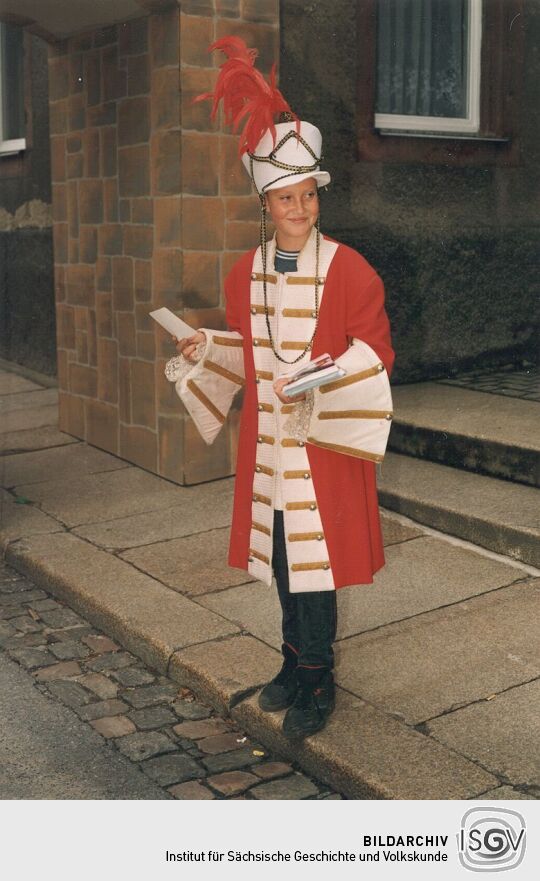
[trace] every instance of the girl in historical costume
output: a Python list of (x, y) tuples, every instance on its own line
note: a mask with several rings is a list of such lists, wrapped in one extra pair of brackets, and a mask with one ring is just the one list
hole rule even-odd
[[(384, 561), (376, 491), (375, 463), (383, 459), (392, 413), (388, 376), (394, 362), (381, 278), (359, 253), (319, 233), (318, 187), (328, 184), (331, 176), (320, 169), (321, 133), (311, 124), (296, 118), (275, 86), (273, 70), (270, 85), (254, 67), (255, 52), (232, 36), (213, 45), (227, 53), (213, 96), (213, 114), (223, 98), (226, 121), (235, 127), (247, 115), (241, 138), (241, 156), (261, 201), (261, 244), (238, 260), (225, 281), (227, 332), (204, 328), (176, 344), (178, 352), (165, 369), (206, 443), (212, 444), (241, 385), (246, 387), (240, 430), (229, 565), (247, 570), (269, 586), (274, 572), (282, 610), (283, 664), (279, 674), (260, 692), (259, 705), (265, 711), (287, 709), (282, 728), (289, 737), (304, 737), (322, 729), (334, 707), (333, 644), (336, 634), (336, 589), (349, 585), (370, 583)], [(283, 394), (284, 375), (326, 352), (347, 372), (341, 379), (290, 399)], [(270, 215), (276, 231), (272, 239), (266, 240), (266, 214)], [(274, 123), (276, 113), (285, 113), (287, 121)]]

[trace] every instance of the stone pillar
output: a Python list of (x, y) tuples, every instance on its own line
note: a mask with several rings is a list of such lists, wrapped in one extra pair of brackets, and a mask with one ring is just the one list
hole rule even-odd
[(267, 72), (279, 53), (278, 0), (183, 0), (181, 7), (74, 37), (51, 48), (49, 65), (60, 429), (178, 483), (195, 483), (230, 475), (235, 469), (238, 408), (234, 411), (211, 448), (204, 445), (162, 369), (175, 350), (168, 337), (147, 315), (151, 309), (166, 305), (193, 326), (223, 327), (223, 278), (235, 260), (258, 241), (258, 202), (239, 159), (236, 139), (209, 120), (209, 103), (191, 105), (193, 95), (213, 88), (220, 59), (209, 56), (207, 45), (225, 34), (238, 34), (260, 50), (260, 68)]

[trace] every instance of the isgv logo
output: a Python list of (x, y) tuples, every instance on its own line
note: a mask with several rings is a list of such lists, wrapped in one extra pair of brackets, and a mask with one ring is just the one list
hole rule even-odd
[(502, 871), (514, 868), (520, 864), (524, 858), (526, 845), (526, 825), (523, 816), (516, 811), (499, 807), (476, 807), (467, 811), (463, 816), (458, 837), (458, 849), (460, 862), (466, 868), (472, 871)]

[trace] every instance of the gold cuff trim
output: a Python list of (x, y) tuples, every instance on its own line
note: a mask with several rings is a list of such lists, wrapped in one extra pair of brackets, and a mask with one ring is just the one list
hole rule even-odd
[(255, 467), (256, 474), (257, 473), (263, 473), (269, 476), (273, 476), (274, 474), (274, 469), (271, 468), (267, 466), (257, 463)]
[(261, 561), (267, 564), (269, 564), (269, 558), (265, 555), (255, 550), (251, 549), (249, 551), (249, 555), (256, 558)]
[(306, 532), (302, 533), (292, 533), (288, 535), (288, 541), (303, 541), (318, 540), (320, 541), (324, 539), (324, 535), (320, 532)]
[(311, 479), (311, 470), (288, 470), (284, 472), (284, 479)]
[(293, 438), (286, 438), (281, 441), (281, 445), (285, 447), (302, 447), (306, 444), (302, 441), (298, 441)]
[(346, 446), (320, 441), (310, 437), (308, 437), (307, 441), (316, 446), (327, 449), (332, 451), (375, 462), (379, 462), (383, 461), (384, 457), (383, 455), (369, 452)]
[(307, 348), (309, 344), (309, 341), (301, 342), (303, 341), (285, 341), (281, 343), (281, 348), (284, 350), (303, 350)]
[(290, 566), (292, 571), (306, 571), (322, 569), (326, 570), (330, 570), (330, 565), (329, 561), (321, 561), (319, 562), (298, 563), (294, 563)]
[(258, 502), (271, 506), (272, 502), (272, 500), (268, 497), (257, 493), (253, 493), (252, 501), (254, 502)]
[(273, 413), (274, 409), (273, 405), (265, 403), (258, 403), (257, 407), (259, 412), (264, 412)]
[(265, 281), (274, 284), (277, 282), (277, 276), (272, 274), (266, 274), (255, 272), (251, 272), (251, 281)]
[(282, 414), (286, 414), (291, 413), (294, 409), (295, 405), (293, 404), (286, 404), (281, 406), (281, 412)]
[(209, 370), (223, 377), (240, 386), (244, 385), (244, 379), (239, 375), (210, 360), (204, 360), (203, 366)]
[(254, 529), (263, 533), (269, 536), (271, 535), (271, 530), (267, 527), (266, 526), (255, 521), (252, 521), (252, 529)]
[(254, 347), (261, 348), (271, 348), (271, 344), (269, 339), (259, 338), (253, 338), (252, 343)]
[(216, 336), (212, 336), (213, 342), (219, 345), (234, 347), (243, 347), (243, 340), (226, 337)]
[(301, 502), (292, 502), (286, 503), (286, 510), (317, 510), (317, 503), (314, 501), (305, 501)]
[(315, 316), (313, 310), (309, 309), (297, 309), (287, 308), (282, 310), (282, 314), (284, 317), (301, 318), (314, 318)]
[(255, 371), (257, 378), (270, 381), (273, 381), (274, 377), (272, 373), (268, 371), (258, 370)]
[(225, 416), (212, 402), (196, 384), (193, 380), (187, 380), (187, 387), (192, 393), (212, 414), (222, 425), (225, 421)]
[[(265, 309), (264, 305), (259, 305), (252, 303), (250, 306), (250, 310), (251, 314), (265, 314)], [(269, 305), (268, 310), (269, 315), (273, 316), (275, 313), (275, 308)]]
[(319, 389), (321, 393), (326, 393), (346, 386), (370, 377), (384, 371), (384, 365), (380, 362), (373, 367), (357, 373), (349, 375), (320, 387)]
[(393, 415), (392, 412), (376, 410), (343, 410), (341, 411), (322, 411), (318, 414), (318, 418), (323, 420), (349, 418), (381, 419), (391, 420)]
[(257, 442), (260, 443), (265, 443), (273, 445), (275, 441), (275, 438), (271, 436), (261, 434), (257, 436)]
[(293, 275), (295, 276), (289, 276), (286, 280), (287, 284), (296, 285), (314, 285), (317, 280), (319, 285), (323, 285), (325, 282), (325, 277), (319, 277), (318, 279), (315, 277), (305, 277), (299, 276)]

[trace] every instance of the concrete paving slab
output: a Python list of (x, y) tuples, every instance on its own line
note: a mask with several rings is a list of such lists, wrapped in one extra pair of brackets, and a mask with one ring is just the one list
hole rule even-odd
[(100, 474), (82, 475), (79, 479), (68, 481), (49, 481), (36, 484), (18, 485), (17, 492), (38, 503), (43, 511), (50, 514), (69, 526), (77, 526), (82, 524), (110, 520), (132, 514), (166, 509), (176, 504), (181, 496), (182, 488), (134, 466)]
[(386, 456), (379, 486), (379, 498), (381, 505), (406, 515), (419, 522), (540, 568), (540, 509), (537, 490), (533, 487), (512, 483), (389, 452)]
[(63, 530), (63, 526), (54, 519), (31, 505), (17, 503), (12, 495), (0, 488), (0, 547), (5, 549), (10, 542), (28, 535), (57, 532)]
[(0, 432), (0, 454), (5, 455), (36, 450), (81, 443), (78, 439), (60, 431), (52, 425), (47, 425), (39, 428), (14, 431)]
[(270, 681), (280, 670), (282, 659), (281, 654), (265, 645), (250, 635), (240, 635), (231, 638), (188, 647), (177, 652), (172, 656), (169, 668), (169, 676), (181, 685), (192, 689), (199, 695), (203, 694), (208, 701), (220, 712), (228, 712), (241, 698)]
[(485, 793), (477, 797), (475, 800), (489, 801), (498, 800), (537, 800), (537, 796), (516, 790), (510, 786), (501, 786), (495, 789), (489, 790)]
[(324, 730), (300, 743), (291, 744), (283, 735), (281, 729), (283, 713), (263, 713), (258, 706), (256, 695), (230, 710), (232, 718), (267, 746), (283, 756), (298, 761), (302, 768), (352, 798), (363, 799), (468, 799), (497, 784), (497, 779), (467, 759), (346, 692), (337, 688), (336, 709)]
[(421, 528), (407, 525), (401, 523), (389, 516), (381, 514), (381, 522), (383, 538), (383, 543), (385, 547), (394, 544), (400, 543), (423, 535), (424, 534)]
[[(516, 581), (520, 574), (516, 569), (466, 549), (457, 547), (441, 539), (426, 536), (385, 548), (386, 566), (376, 575), (373, 585), (360, 585), (338, 590), (338, 640), (456, 602), (468, 597), (493, 590)], [(258, 581), (250, 584), (199, 598), (200, 602), (277, 649), (281, 646), (280, 611), (275, 586), (270, 589)]]
[(540, 679), (500, 693), (491, 700), (479, 702), (428, 723), (428, 732), (440, 742), (482, 764), (485, 768), (517, 785), (525, 784), (540, 787)]
[(9, 546), (6, 556), (8, 562), (34, 579), (106, 632), (114, 639), (160, 672), (166, 672), (169, 659), (174, 652), (185, 646), (233, 634), (238, 629), (229, 622), (165, 587), (121, 560), (68, 533), (59, 533), (47, 536), (32, 536)]
[(2, 433), (42, 427), (46, 425), (57, 425), (58, 419), (58, 391), (54, 388), (45, 388), (38, 391), (21, 392), (15, 395), (6, 395), (0, 399), (0, 432)]
[(38, 390), (42, 388), (39, 384), (17, 374), (0, 370), (0, 396)]
[(132, 563), (139, 569), (146, 572), (180, 593), (190, 596), (196, 596), (222, 590), (232, 586), (252, 582), (253, 578), (246, 571), (228, 567), (226, 563), (229, 544), (230, 529), (227, 527), (181, 538), (174, 539), (126, 551), (119, 556)]
[(422, 722), (465, 704), (482, 699), (540, 675), (540, 642), (538, 638), (538, 604), (540, 596), (540, 578), (506, 588), (353, 637), (338, 644), (336, 655), (339, 684), (346, 689), (412, 724)]
[(84, 443), (64, 446), (3, 457), (1, 461), (1, 478), (3, 486), (12, 487), (24, 483), (26, 487), (31, 484), (49, 481), (78, 481), (82, 475), (111, 471), (129, 467), (129, 463), (109, 453)]
[(207, 608), (211, 609), (235, 624), (241, 629), (249, 632), (263, 642), (279, 650), (282, 644), (281, 629), (281, 611), (275, 581), (270, 588), (261, 582), (257, 581), (217, 593), (207, 594), (198, 598), (198, 602)]
[(386, 566), (375, 575), (373, 585), (362, 585), (338, 591), (339, 615), (339, 639), (434, 609), (511, 584), (523, 575), (513, 567), (432, 536), (424, 536), (385, 549)]
[(74, 532), (100, 546), (116, 550), (142, 546), (197, 533), (229, 526), (231, 521), (234, 484), (233, 478), (191, 487), (178, 487), (177, 503), (163, 510), (157, 510), (93, 524), (77, 527)]

